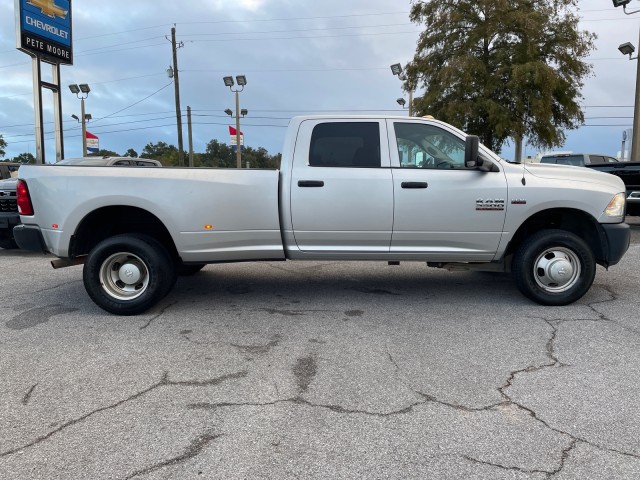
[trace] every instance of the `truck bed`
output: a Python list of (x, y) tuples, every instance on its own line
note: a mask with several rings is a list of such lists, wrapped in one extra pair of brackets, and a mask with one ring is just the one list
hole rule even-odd
[[(46, 165), (21, 167), (21, 173), (29, 177), (29, 191), (37, 208), (32, 221), (42, 226), (43, 237), (49, 250), (58, 256), (66, 257), (73, 232), (65, 227), (80, 225), (87, 214), (97, 209), (118, 206), (138, 207), (157, 217), (167, 228), (183, 261), (212, 262), (234, 260), (283, 259), (284, 253), (280, 228), (278, 193), (279, 172), (275, 170), (216, 169), (103, 167)], [(59, 193), (56, 197), (57, 204), (53, 204), (41, 194), (52, 191)], [(40, 188), (40, 180), (46, 178), (46, 188)], [(40, 219), (56, 219), (44, 225)], [(89, 184), (92, 188), (81, 188)]]

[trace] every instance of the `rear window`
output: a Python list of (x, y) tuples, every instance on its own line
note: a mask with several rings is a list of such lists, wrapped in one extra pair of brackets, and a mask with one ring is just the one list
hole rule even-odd
[(317, 167), (381, 167), (379, 122), (328, 122), (315, 126), (312, 133), (310, 148), (309, 166)]
[(545, 156), (541, 158), (540, 163), (558, 164), (565, 165), (580, 166), (584, 166), (584, 159), (582, 155), (564, 155), (560, 156)]

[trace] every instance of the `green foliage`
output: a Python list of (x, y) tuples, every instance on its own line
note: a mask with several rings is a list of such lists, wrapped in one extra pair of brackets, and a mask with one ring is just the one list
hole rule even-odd
[(179, 161), (178, 156), (178, 148), (161, 141), (155, 144), (153, 143), (148, 143), (144, 148), (139, 158), (143, 158), (159, 160), (164, 166), (177, 166)]
[(93, 157), (103, 157), (107, 156), (112, 157), (116, 157), (120, 156), (119, 154), (113, 151), (108, 150), (104, 149), (100, 149), (98, 152), (89, 154), (88, 156)]
[(125, 152), (124, 156), (127, 157), (136, 158), (138, 157), (138, 153), (132, 148), (130, 148)]
[(28, 152), (25, 152), (20, 154), (12, 159), (11, 161), (18, 163), (27, 164), (33, 164), (35, 163), (35, 159), (34, 155)]
[(1, 133), (0, 135), (0, 157), (4, 157), (5, 153), (4, 147), (5, 149), (7, 145), (7, 144), (2, 135)]
[(593, 48), (595, 35), (578, 29), (577, 0), (461, 0), (454, 2), (416, 1), (412, 5), (410, 17), (413, 22), (424, 24), (426, 28), (420, 37), (414, 58), (407, 67), (405, 89), (424, 88), (425, 94), (413, 101), (417, 115), (432, 115), (480, 137), (485, 145), (498, 152), (508, 138), (518, 139), (526, 136), (532, 145), (549, 148), (562, 145), (565, 139), (564, 130), (576, 128), (585, 121), (579, 103), (584, 79), (591, 73), (591, 66), (583, 61)]
[[(224, 168), (237, 168), (236, 152), (231, 147), (214, 139), (207, 144), (206, 152), (199, 155), (194, 161), (195, 166), (215, 167)], [(281, 155), (272, 156), (268, 154), (267, 150), (263, 148), (254, 149), (250, 147), (245, 147), (241, 154), (242, 168), (246, 167), (248, 161), (251, 168), (279, 168)]]

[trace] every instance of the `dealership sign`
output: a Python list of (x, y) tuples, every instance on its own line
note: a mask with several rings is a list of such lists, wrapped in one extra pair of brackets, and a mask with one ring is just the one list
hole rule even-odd
[(71, 0), (16, 0), (16, 17), (17, 49), (53, 64), (73, 64), (72, 43)]

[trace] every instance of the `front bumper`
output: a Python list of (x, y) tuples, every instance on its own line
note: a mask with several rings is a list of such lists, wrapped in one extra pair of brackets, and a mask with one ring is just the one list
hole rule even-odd
[(39, 252), (48, 252), (43, 237), (42, 233), (39, 227), (20, 224), (13, 228), (14, 240), (21, 249)]
[(616, 224), (599, 224), (606, 239), (604, 253), (606, 257), (605, 262), (607, 267), (618, 263), (622, 258), (628, 249), (630, 244), (631, 234), (630, 226), (625, 223), (620, 223)]

